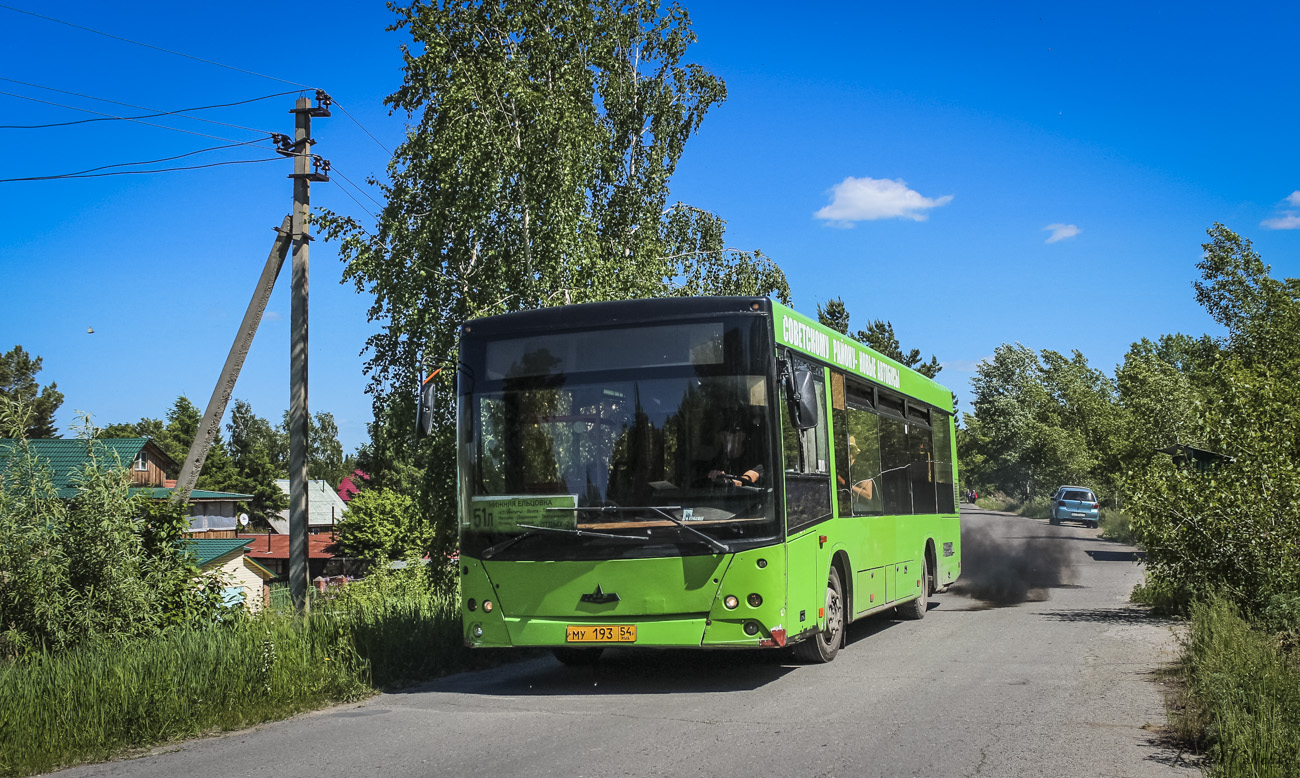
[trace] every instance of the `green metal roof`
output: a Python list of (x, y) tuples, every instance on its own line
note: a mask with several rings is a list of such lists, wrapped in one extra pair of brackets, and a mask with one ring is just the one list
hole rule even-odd
[(184, 545), (194, 552), (200, 566), (204, 566), (237, 550), (241, 552), (253, 542), (248, 539), (209, 539), (187, 538), (182, 541)]
[[(129, 467), (150, 439), (143, 438), (102, 439), (35, 439), (26, 441), (30, 450), (50, 467), (54, 484), (60, 498), (72, 498), (76, 496), (76, 488), (72, 480), (82, 471), (92, 455), (100, 461), (114, 466)], [(21, 442), (10, 439), (0, 439), (0, 468), (4, 467), (12, 453)]]

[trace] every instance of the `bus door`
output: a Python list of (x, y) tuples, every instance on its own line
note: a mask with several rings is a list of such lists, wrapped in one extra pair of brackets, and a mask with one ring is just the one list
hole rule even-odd
[(786, 504), (788, 571), (788, 598), (791, 633), (796, 634), (814, 626), (821, 629), (832, 543), (825, 539), (826, 519), (831, 518), (830, 462), (824, 369), (792, 356), (790, 370), (807, 377), (803, 389), (815, 399), (816, 417), (811, 426), (799, 430), (793, 422), (791, 402), (781, 402), (783, 467)]

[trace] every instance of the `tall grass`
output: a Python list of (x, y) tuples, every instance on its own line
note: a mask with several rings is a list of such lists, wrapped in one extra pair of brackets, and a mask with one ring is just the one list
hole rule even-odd
[(1186, 729), (1202, 729), (1206, 735), (1215, 764), (1214, 774), (1231, 778), (1237, 776), (1291, 778), (1300, 774), (1300, 655), (1286, 652), (1274, 635), (1253, 629), (1228, 600), (1217, 597), (1192, 604), (1192, 628), (1183, 663), (1188, 695), (1193, 703), (1187, 712), (1200, 720)]
[(1101, 508), (1099, 515), (1099, 522), (1102, 532), (1102, 536), (1108, 539), (1127, 544), (1136, 545), (1135, 538), (1132, 532), (1129, 515), (1122, 510), (1109, 508)]
[(463, 646), (455, 597), (413, 592), (411, 586), (381, 579), (377, 585), (351, 587), (334, 598), (318, 598), (308, 617), (273, 611), (206, 629), (180, 628), (123, 646), (86, 644), (57, 654), (39, 654), (0, 664), (0, 776), (21, 776), (80, 762), (104, 759), (126, 750), (219, 730), (234, 729), (369, 695), (377, 687), (412, 681), (491, 662), (492, 657), (471, 656)]

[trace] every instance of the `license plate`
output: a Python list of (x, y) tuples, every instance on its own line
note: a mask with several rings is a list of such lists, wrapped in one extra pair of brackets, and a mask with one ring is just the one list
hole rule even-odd
[(1084, 518), (1086, 514), (1082, 513), (1076, 512), (1070, 515), (1074, 518)]
[(566, 642), (573, 643), (603, 642), (618, 643), (626, 643), (635, 642), (637, 629), (636, 625), (569, 625), (566, 630)]

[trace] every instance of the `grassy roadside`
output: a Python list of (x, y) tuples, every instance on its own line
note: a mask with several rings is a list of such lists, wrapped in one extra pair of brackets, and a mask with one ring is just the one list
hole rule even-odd
[(460, 621), (454, 598), (358, 588), (357, 594), (318, 603), (307, 618), (284, 613), (266, 613), (207, 629), (177, 629), (156, 638), (117, 645), (86, 645), (54, 655), (38, 655), (0, 665), (0, 776), (29, 775), (83, 762), (107, 759), (127, 751), (218, 731), (234, 730), (374, 694), (376, 690), (505, 661), (500, 655), (469, 651), (463, 646)]
[(1185, 748), (1207, 751), (1213, 763), (1211, 775), (1227, 778), (1292, 778), (1300, 772), (1300, 653), (1273, 634), (1247, 622), (1230, 602), (1218, 597), (1192, 605), (1190, 633), (1177, 671), (1178, 689), (1169, 699), (1171, 733)]

